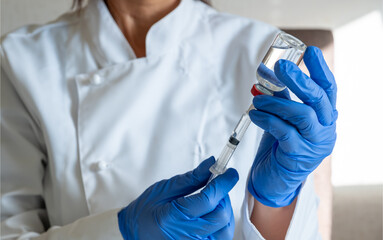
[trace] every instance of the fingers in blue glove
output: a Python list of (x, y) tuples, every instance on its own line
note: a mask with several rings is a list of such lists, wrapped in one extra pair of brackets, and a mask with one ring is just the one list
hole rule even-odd
[[(225, 226), (230, 222), (231, 214), (232, 216), (231, 204), (230, 200), (229, 195), (227, 195), (222, 199), (221, 199), (219, 203), (214, 210), (205, 215), (201, 216), (201, 218), (211, 223), (216, 225), (220, 225), (221, 226), (215, 230), (217, 231)], [(222, 224), (223, 221), (226, 224)]]
[(157, 192), (162, 192), (166, 193), (167, 199), (173, 199), (178, 198), (182, 196), (188, 195), (205, 186), (211, 174), (209, 168), (215, 163), (215, 159), (213, 156), (201, 162), (198, 167), (193, 170), (186, 173), (175, 176), (168, 180), (164, 180), (164, 184), (159, 184), (158, 187), (162, 187), (165, 191), (160, 190)]
[(230, 167), (225, 173), (220, 175), (214, 179), (199, 193), (186, 197), (182, 197), (175, 200), (176, 204), (183, 213), (191, 218), (194, 218), (202, 216), (211, 212), (216, 208), (219, 203), (229, 192), (235, 185), (238, 182), (239, 176), (236, 170)]
[(324, 89), (334, 109), (336, 109), (336, 102), (337, 86), (333, 75), (326, 62), (320, 49), (313, 46), (309, 46), (306, 51), (303, 59), (304, 59), (305, 64), (310, 73), (310, 77), (320, 86)]
[[(233, 217), (233, 213), (229, 196), (227, 194), (218, 204), (214, 210), (207, 214), (198, 218), (185, 218), (190, 220), (189, 225), (187, 222), (179, 224), (185, 224), (184, 228), (191, 232), (196, 238), (200, 239), (200, 238), (204, 239), (219, 231), (229, 225), (232, 217)], [(170, 204), (176, 209), (179, 214), (183, 214), (179, 207), (175, 201)], [(168, 226), (166, 227), (172, 228), (172, 226)], [(231, 226), (234, 228), (234, 225)], [(170, 217), (173, 218), (174, 216)], [(176, 229), (173, 230), (177, 231)]]
[(235, 223), (234, 216), (232, 208), (230, 208), (231, 215), (229, 223), (219, 230), (214, 233), (208, 237), (208, 239), (215, 240), (229, 239), (233, 239), (235, 227)]
[[(311, 135), (306, 139), (301, 135), (297, 128), (275, 115), (259, 110), (251, 110), (249, 114), (252, 121), (261, 128), (272, 135), (277, 141), (277, 147), (274, 152), (275, 156), (279, 163), (285, 167), (286, 169), (303, 171), (311, 171), (316, 168), (319, 163), (327, 156), (331, 154), (336, 137), (334, 126), (320, 126), (320, 129), (316, 133), (313, 129)], [(272, 152), (268, 151), (275, 145), (269, 145), (269, 149), (264, 146), (262, 147), (262, 151), (257, 153), (257, 158), (265, 159), (265, 157)], [(310, 126), (307, 130), (307, 135), (310, 135)], [(258, 163), (260, 160), (256, 158), (255, 163)], [(310, 157), (313, 161), (307, 161)], [(263, 138), (261, 144), (264, 141)]]
[[(165, 180), (155, 183), (136, 199), (118, 213), (118, 222), (121, 234), (126, 239), (145, 239), (150, 238), (161, 239), (165, 238), (178, 239), (205, 239), (229, 225), (232, 213), (232, 209), (228, 193), (238, 180), (238, 174), (234, 169), (230, 169), (224, 174), (216, 178), (212, 182), (205, 186), (210, 176), (209, 168), (214, 164), (215, 160), (211, 157), (203, 162), (193, 171)], [(204, 186), (205, 187), (200, 193), (185, 197)]]
[(219, 203), (215, 209), (211, 212), (201, 217), (201, 220), (205, 220), (205, 224), (201, 226), (200, 232), (200, 236), (207, 237), (216, 232), (222, 229), (227, 226), (230, 222), (233, 215), (230, 199), (228, 195), (226, 195)]
[[(319, 122), (316, 114), (314, 110), (310, 107), (304, 104), (280, 98), (276, 98), (271, 96), (264, 95), (260, 95), (253, 98), (253, 104), (255, 108), (264, 112), (270, 113), (286, 121), (296, 128), (302, 136), (311, 142), (316, 142), (323, 141), (318, 133), (323, 130), (323, 126)], [(263, 122), (266, 120), (262, 118)], [(251, 111), (250, 116), (251, 118)]]
[(328, 97), (326, 92), (318, 84), (305, 74), (301, 71), (297, 65), (289, 61), (285, 60), (279, 60), (275, 65), (275, 72), (278, 79), (282, 82), (306, 104), (312, 107), (315, 111), (317, 115), (319, 121), (322, 125), (326, 126), (332, 124), (334, 120), (334, 112), (330, 101)]
[(249, 112), (249, 116), (252, 122), (254, 123), (265, 131), (271, 134), (274, 138), (278, 140), (281, 146), (285, 149), (293, 149), (295, 144), (298, 139), (299, 141), (300, 136), (298, 132), (295, 127), (289, 124), (283, 120), (272, 114), (268, 113), (258, 110), (252, 110)]

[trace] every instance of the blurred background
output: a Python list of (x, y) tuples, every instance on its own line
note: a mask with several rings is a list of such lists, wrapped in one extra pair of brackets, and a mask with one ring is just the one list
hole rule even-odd
[[(343, 240), (364, 239), (382, 240), (383, 152), (383, 87), (383, 0), (236, 0), (212, 0), (213, 6), (222, 11), (260, 20), (290, 31), (307, 43), (317, 45), (325, 51), (325, 55), (335, 75), (338, 85), (338, 101), (339, 119), (337, 124), (338, 134), (337, 144), (332, 156), (318, 171), (317, 182), (318, 195), (321, 196), (320, 222), (323, 239)], [(44, 23), (55, 18), (70, 9), (71, 0), (1, 0), (1, 36), (23, 25), (33, 23)]]

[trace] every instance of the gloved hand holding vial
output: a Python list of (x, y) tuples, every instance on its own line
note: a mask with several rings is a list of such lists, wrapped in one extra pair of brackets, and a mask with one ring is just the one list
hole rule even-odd
[[(302, 59), (307, 46), (298, 39), (286, 33), (282, 32), (277, 35), (258, 68), (256, 74), (256, 82), (250, 92), (255, 96), (263, 94), (272, 96), (276, 92), (283, 91), (287, 86), (280, 82), (274, 73), (274, 64), (280, 59), (288, 60), (298, 65)], [(252, 103), (247, 111), (242, 116), (225, 146), (222, 151), (215, 164), (210, 169), (212, 175), (209, 181), (226, 171), (226, 167), (230, 159), (245, 133), (251, 121), (248, 112), (255, 108)]]
[[(254, 97), (253, 104), (256, 109), (249, 112), (250, 120), (264, 131), (260, 144), (251, 169), (247, 188), (251, 195), (257, 200), (254, 204), (276, 208), (290, 206), (297, 197), (308, 176), (317, 168), (326, 157), (330, 155), (335, 145), (336, 137), (336, 122), (338, 114), (336, 107), (336, 96), (337, 88), (334, 77), (327, 65), (319, 48), (311, 46), (306, 49), (303, 59), (311, 77), (303, 73), (294, 63), (284, 60), (279, 60), (275, 66), (275, 76), (293, 93), (303, 102), (291, 101), (287, 91), (276, 93), (276, 97), (265, 95), (258, 95)], [(253, 213), (255, 219), (258, 213)]]

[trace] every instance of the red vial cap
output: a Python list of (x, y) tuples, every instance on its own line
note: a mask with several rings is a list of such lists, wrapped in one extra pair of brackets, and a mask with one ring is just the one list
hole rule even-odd
[(258, 90), (255, 85), (256, 84), (254, 84), (251, 90), (251, 92), (254, 97), (258, 95), (263, 95), (263, 93)]

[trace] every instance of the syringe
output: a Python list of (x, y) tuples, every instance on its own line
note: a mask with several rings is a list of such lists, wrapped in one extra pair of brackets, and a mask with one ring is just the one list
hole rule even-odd
[[(285, 59), (293, 62), (299, 65), (306, 49), (306, 45), (298, 39), (281, 31), (276, 37), (257, 70), (256, 77), (256, 82), (251, 90), (253, 96), (264, 94), (267, 95), (274, 95), (274, 92), (278, 92), (283, 90), (287, 87), (283, 83), (278, 80), (274, 73), (274, 64), (280, 59)], [(250, 118), (248, 114), (252, 109), (256, 108), (251, 104), (247, 111), (243, 114), (217, 160), (215, 164), (209, 169), (212, 174), (209, 180), (209, 182), (216, 177), (226, 171), (227, 165), (238, 145), (242, 139), (251, 122)]]
[(238, 145), (242, 139), (245, 133), (251, 122), (250, 118), (248, 114), (250, 110), (254, 109), (253, 105), (251, 105), (248, 110), (244, 113), (239, 121), (225, 146), (221, 152), (221, 153), (215, 164), (209, 169), (212, 174), (209, 180), (209, 182), (213, 179), (220, 174), (221, 174), (226, 171), (226, 167), (230, 159)]

